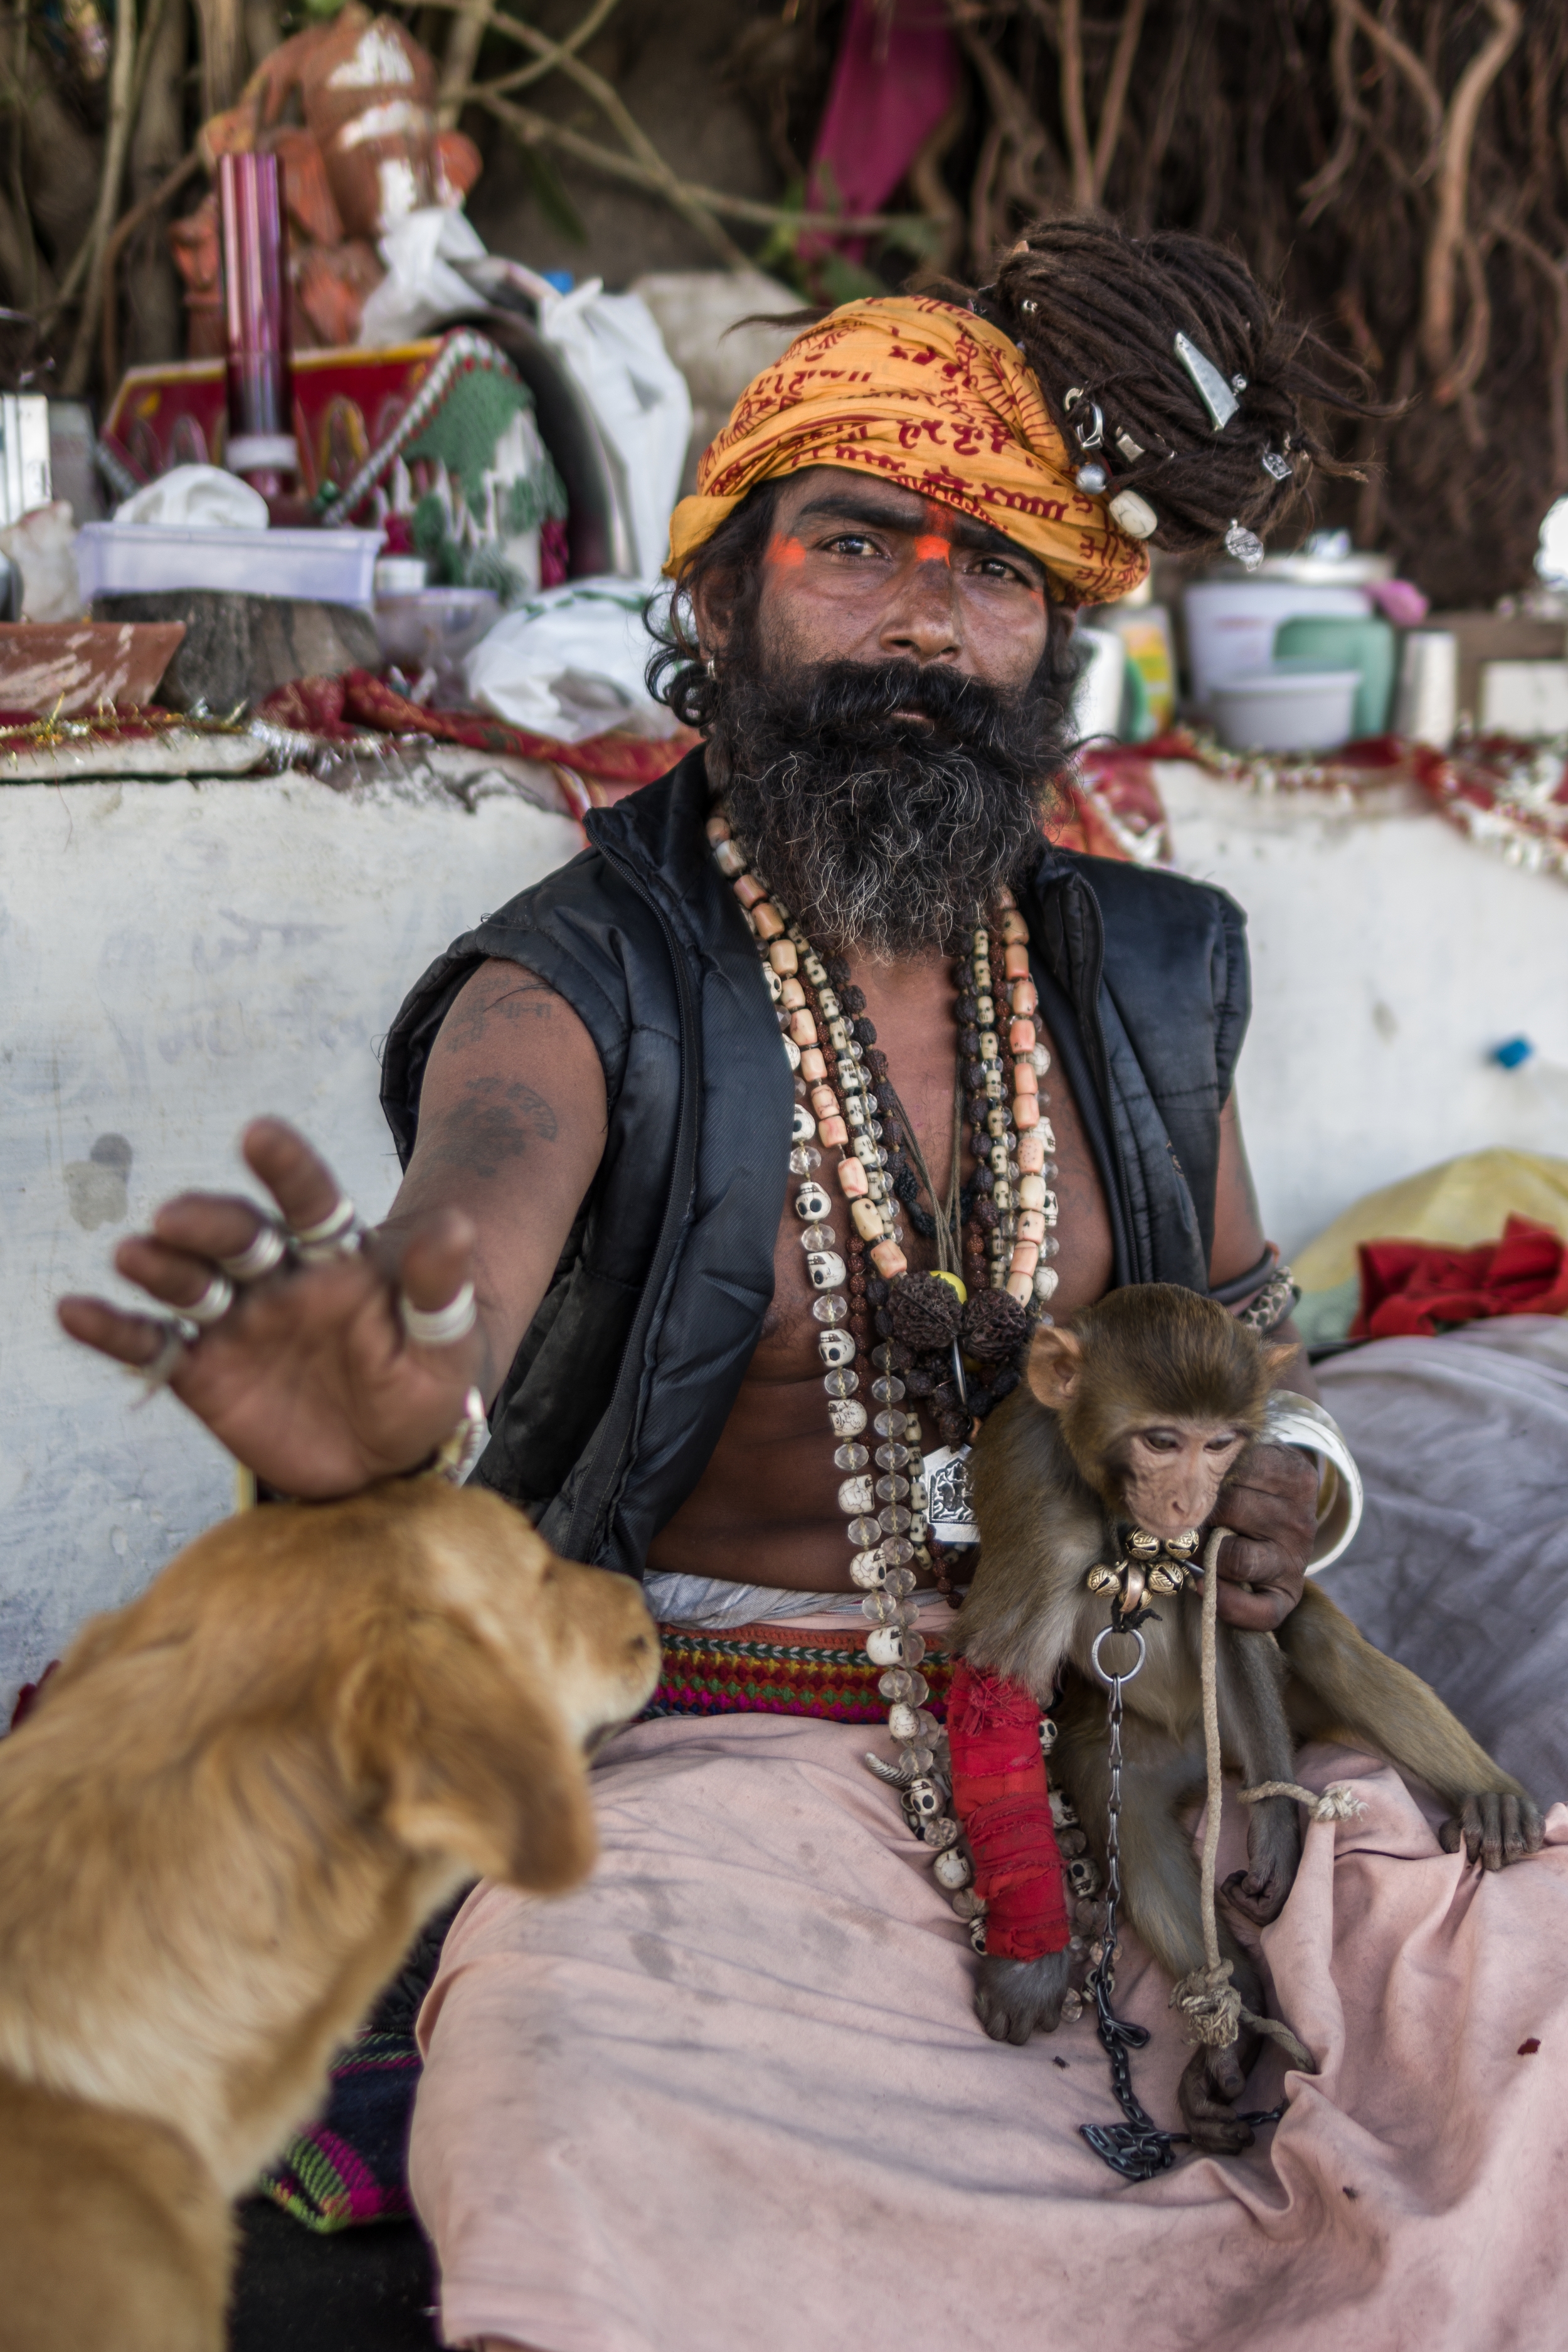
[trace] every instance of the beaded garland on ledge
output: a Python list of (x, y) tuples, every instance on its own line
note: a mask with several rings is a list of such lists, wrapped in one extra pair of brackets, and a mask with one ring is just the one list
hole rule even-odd
[[(976, 1174), (962, 1198), (921, 1217), (917, 1182), (901, 1147), (925, 1170), (846, 964), (819, 952), (757, 874), (721, 814), (706, 826), (713, 855), (752, 928), (795, 1085), (790, 1168), (811, 1282), (839, 1487), (851, 1545), (850, 1578), (866, 1591), (867, 1647), (900, 1756), (894, 1766), (866, 1760), (900, 1789), (907, 1819), (932, 1853), (936, 1876), (984, 1949), (984, 1912), (938, 1751), (942, 1729), (929, 1709), (914, 1563), (931, 1570), (951, 1606), (958, 1606), (942, 1545), (931, 1531), (920, 1415), (903, 1409), (907, 1393), (929, 1399), (947, 1450), (962, 1449), (984, 1414), (1016, 1385), (1035, 1322), (1057, 1287), (1053, 1138), (1038, 1085), (1050, 1059), (1038, 1039), (1026, 928), (1009, 890), (999, 893), (994, 931), (978, 909), (960, 981), (960, 1104), (966, 1087)], [(900, 1204), (938, 1242), (939, 1274), (910, 1275)], [(817, 1176), (825, 1150), (838, 1154), (834, 1176), (850, 1221), (847, 1256), (838, 1249), (834, 1200)], [(1009, 996), (1005, 1063), (993, 977), (997, 961)], [(858, 1393), (868, 1371), (878, 1477), (863, 1438), (870, 1416)], [(945, 1264), (961, 1226), (967, 1282)], [(960, 1139), (955, 1108), (954, 1186)], [(982, 1377), (967, 1380), (965, 1355)]]

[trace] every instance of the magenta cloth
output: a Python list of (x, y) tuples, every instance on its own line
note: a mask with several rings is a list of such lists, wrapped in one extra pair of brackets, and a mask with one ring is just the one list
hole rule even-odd
[[(817, 208), (856, 215), (877, 213), (901, 183), (920, 149), (948, 111), (958, 86), (961, 59), (941, 0), (894, 0), (890, 7), (873, 0), (851, 0), (810, 170), (811, 203)], [(840, 248), (853, 259), (864, 251), (864, 239), (846, 239)]]
[[(1310, 1787), (1350, 1777), (1367, 1809), (1357, 1820), (1310, 1825), (1295, 1891), (1262, 1942), (1275, 2010), (1317, 2054), (1317, 2076), (1291, 2073), (1268, 2047), (1247, 2086), (1249, 2107), (1289, 2101), (1284, 2121), (1238, 2160), (1192, 2158), (1146, 2185), (1123, 2185), (1084, 2145), (1078, 2126), (1120, 2119), (1089, 2018), (1017, 2049), (988, 2042), (973, 2017), (973, 1956), (890, 1791), (865, 1769), (866, 1730), (816, 1720), (755, 1715), (642, 1723), (617, 1738), (594, 1772), (603, 1857), (590, 1882), (555, 1901), (482, 1886), (458, 1916), (418, 2025), (427, 2065), (415, 2112), (409, 2183), (439, 2255), (445, 2342), (498, 2336), (546, 2352), (895, 2352), (910, 2345), (1129, 2346), (1179, 2352), (1543, 2352), (1565, 2340), (1561, 2221), (1568, 2191), (1568, 1807), (1552, 1811), (1546, 1851), (1492, 1878), (1439, 1849), (1433, 1808), (1377, 1761), (1330, 1748), (1303, 1750), (1297, 1769)], [(1131, 1948), (1118, 1969), (1118, 2010), (1153, 2032), (1132, 2064), (1137, 2092), (1161, 2124), (1176, 2126), (1175, 2084), (1186, 2057), (1162, 1973)], [(1243, 1833), (1227, 1803), (1220, 1875), (1237, 1865)]]

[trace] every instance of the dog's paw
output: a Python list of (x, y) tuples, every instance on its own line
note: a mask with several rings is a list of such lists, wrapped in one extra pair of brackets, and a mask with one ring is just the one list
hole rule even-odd
[(1235, 2044), (1226, 2049), (1199, 2048), (1193, 2053), (1178, 2084), (1178, 2101), (1194, 2148), (1205, 2155), (1237, 2155), (1254, 2142), (1254, 2130), (1233, 2111), (1245, 2087), (1245, 2078)]
[(1543, 1822), (1540, 1811), (1529, 1798), (1502, 1792), (1486, 1792), (1466, 1797), (1458, 1814), (1443, 1824), (1438, 1833), (1444, 1850), (1458, 1853), (1462, 1843), (1468, 1861), (1493, 1872), (1540, 1850), (1543, 1836)]
[(1052, 2032), (1058, 2026), (1069, 1981), (1072, 1956), (1067, 1948), (1028, 1962), (989, 1954), (981, 1959), (974, 1998), (975, 2013), (991, 2039), (1023, 2046), (1036, 2031)]

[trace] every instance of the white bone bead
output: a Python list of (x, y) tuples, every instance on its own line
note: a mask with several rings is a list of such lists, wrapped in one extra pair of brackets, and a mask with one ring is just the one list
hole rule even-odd
[[(934, 1866), (934, 1874), (939, 1884), (951, 1892), (967, 1887), (973, 1874), (972, 1866), (967, 1857), (955, 1847), (951, 1846), (938, 1855)], [(978, 1916), (976, 1910), (959, 1914), (973, 1917)]]
[(794, 1108), (792, 1134), (795, 1143), (808, 1142), (816, 1136), (816, 1123), (812, 1114), (804, 1104), (797, 1103)]
[(870, 1662), (881, 1667), (901, 1664), (905, 1659), (904, 1637), (897, 1627), (883, 1626), (876, 1628), (868, 1638), (867, 1650)]
[(919, 1710), (907, 1704), (900, 1703), (890, 1708), (889, 1717), (889, 1729), (894, 1738), (900, 1741), (912, 1740), (919, 1737), (922, 1728)]
[(905, 1795), (905, 1802), (910, 1811), (923, 1820), (934, 1820), (942, 1811), (941, 1794), (934, 1782), (922, 1776), (910, 1782)]
[(812, 1252), (807, 1254), (806, 1262), (811, 1281), (817, 1290), (826, 1290), (840, 1287), (847, 1278), (847, 1269), (843, 1258), (834, 1252)]
[(852, 1580), (859, 1589), (870, 1590), (881, 1586), (886, 1573), (886, 1564), (880, 1547), (857, 1552), (849, 1562)]
[(868, 1415), (864, 1405), (854, 1400), (830, 1401), (827, 1409), (830, 1426), (834, 1433), (842, 1438), (852, 1438), (866, 1429)]
[(873, 1510), (873, 1483), (868, 1475), (846, 1478), (837, 1488), (838, 1507), (848, 1516)]
[(853, 1362), (856, 1353), (856, 1342), (848, 1332), (837, 1329), (826, 1329), (816, 1335), (820, 1360), (828, 1367), (839, 1367)]
[(796, 1194), (795, 1203), (797, 1214), (809, 1223), (822, 1222), (831, 1215), (833, 1208), (832, 1199), (819, 1183), (805, 1184)]

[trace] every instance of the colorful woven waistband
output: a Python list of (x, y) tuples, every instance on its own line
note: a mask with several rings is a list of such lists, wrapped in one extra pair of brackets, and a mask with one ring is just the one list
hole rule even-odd
[[(660, 1679), (644, 1717), (718, 1716), (763, 1712), (885, 1727), (889, 1704), (878, 1688), (883, 1670), (870, 1662), (850, 1622), (841, 1630), (802, 1629), (784, 1623), (750, 1623), (718, 1633), (661, 1625), (662, 1660)], [(926, 1706), (942, 1720), (955, 1662), (944, 1651), (928, 1650), (919, 1668), (931, 1688)]]

